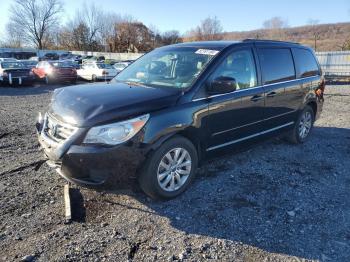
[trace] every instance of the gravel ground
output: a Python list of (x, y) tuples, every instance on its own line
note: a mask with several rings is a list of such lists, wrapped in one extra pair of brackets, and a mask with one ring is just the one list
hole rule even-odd
[(188, 191), (176, 199), (165, 202), (156, 202), (146, 197), (137, 187), (113, 192), (99, 192), (74, 186), (73, 197), (74, 222), (65, 225), (64, 216), (63, 187), (65, 182), (43, 162), (42, 154), (39, 150), (34, 128), (35, 115), (47, 107), (53, 87), (18, 88), (0, 88), (0, 260), (7, 261), (161, 261), (297, 261), (302, 260), (337, 261), (350, 261), (350, 86), (327, 86), (324, 110), (313, 131), (311, 139), (303, 145), (291, 145), (278, 139), (271, 140), (238, 154), (223, 156), (205, 163), (198, 172), (197, 180)]

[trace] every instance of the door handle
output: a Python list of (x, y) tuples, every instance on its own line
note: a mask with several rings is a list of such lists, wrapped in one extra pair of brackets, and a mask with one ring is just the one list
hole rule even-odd
[(251, 98), (250, 100), (254, 102), (256, 102), (264, 98), (262, 97), (264, 96), (258, 95), (256, 95), (252, 97)]
[(265, 96), (270, 97), (272, 97), (276, 96), (276, 92), (270, 92)]

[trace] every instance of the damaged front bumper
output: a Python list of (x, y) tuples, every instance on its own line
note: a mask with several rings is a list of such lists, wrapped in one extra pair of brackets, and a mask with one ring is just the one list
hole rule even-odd
[(36, 124), (39, 142), (48, 160), (47, 163), (57, 171), (59, 175), (70, 182), (84, 186), (88, 186), (115, 185), (128, 182), (136, 177), (137, 172), (145, 158), (146, 152), (137, 141), (137, 136), (127, 143), (115, 146), (109, 147), (101, 145), (91, 145), (77, 144), (85, 134), (86, 130), (78, 128), (73, 135), (62, 143), (58, 143), (50, 138), (46, 130), (46, 117)]

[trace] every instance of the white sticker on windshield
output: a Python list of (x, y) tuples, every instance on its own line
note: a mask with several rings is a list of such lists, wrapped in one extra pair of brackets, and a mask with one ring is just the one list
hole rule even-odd
[(214, 56), (218, 53), (220, 52), (217, 50), (203, 49), (199, 49), (194, 53), (199, 54)]

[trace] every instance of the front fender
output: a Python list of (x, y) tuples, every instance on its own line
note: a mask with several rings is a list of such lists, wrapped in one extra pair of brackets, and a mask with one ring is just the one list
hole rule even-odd
[(156, 148), (157, 147), (172, 136), (180, 133), (183, 134), (195, 144), (193, 140), (204, 141), (208, 134), (207, 130), (208, 103), (204, 100), (199, 101), (192, 101), (185, 104), (179, 104), (169, 108), (152, 113), (144, 129), (143, 143), (151, 145)]

